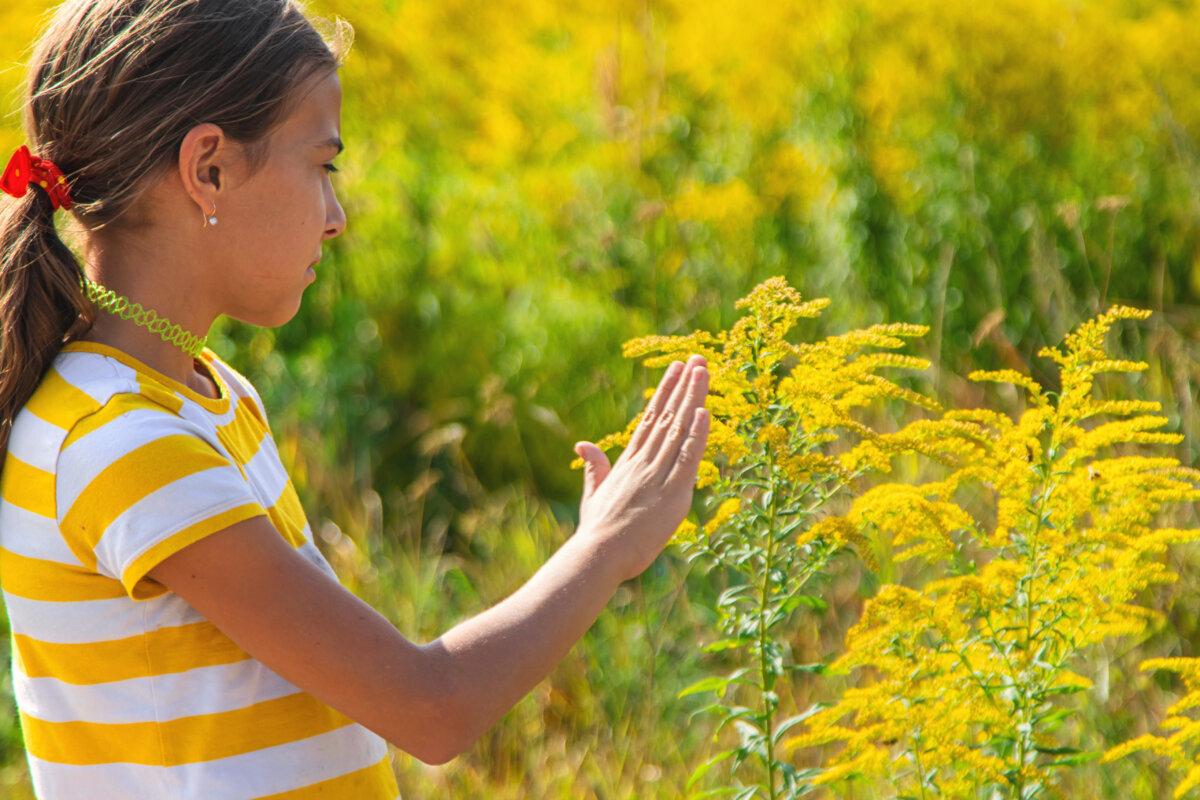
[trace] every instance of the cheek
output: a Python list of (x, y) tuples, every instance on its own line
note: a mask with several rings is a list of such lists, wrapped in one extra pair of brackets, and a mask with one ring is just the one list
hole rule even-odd
[(324, 185), (323, 170), (319, 167), (307, 166), (293, 170), (282, 171), (268, 178), (256, 192), (254, 200), (259, 211), (259, 217), (264, 225), (268, 225), (282, 237), (296, 234), (298, 228), (312, 225), (314, 220), (322, 216)]
[(315, 192), (311, 183), (304, 185), (298, 181), (290, 185), (279, 185), (277, 190), (261, 200), (258, 213), (251, 216), (252, 236), (262, 242), (272, 252), (279, 254), (310, 249), (314, 236), (319, 237), (323, 224), (323, 203), (319, 192)]
[(240, 264), (238, 271), (247, 285), (253, 284), (268, 292), (281, 281), (289, 283), (304, 272), (307, 266), (319, 252), (325, 226), (325, 179), (319, 166), (295, 170), (281, 170), (272, 175), (264, 175), (262, 183), (245, 201), (237, 220), (225, 228), (224, 257)]

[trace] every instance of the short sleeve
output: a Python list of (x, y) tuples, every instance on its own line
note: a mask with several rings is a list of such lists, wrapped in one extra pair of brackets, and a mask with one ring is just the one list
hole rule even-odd
[(132, 600), (144, 600), (164, 593), (167, 589), (145, 574), (171, 554), (204, 537), (236, 523), (267, 512), (255, 496), (241, 469), (218, 448), (200, 426), (150, 402), (110, 401), (104, 408), (80, 420), (69, 432), (58, 455), (55, 477), (56, 514), (63, 537), (85, 564), (121, 583)]

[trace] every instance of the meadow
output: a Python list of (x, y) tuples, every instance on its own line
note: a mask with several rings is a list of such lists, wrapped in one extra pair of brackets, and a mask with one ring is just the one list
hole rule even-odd
[[(324, 0), (308, 8), (352, 23), (356, 42), (342, 74), (344, 153), (334, 180), (350, 223), (330, 244), (296, 319), (274, 330), (219, 319), (209, 345), (254, 380), (317, 538), (344, 583), (414, 639), (426, 641), (516, 589), (575, 529), (582, 483), (571, 445), (625, 429), (662, 373), (624, 346), (640, 338), (732, 330), (745, 313), (734, 302), (779, 276), (806, 301), (829, 298), (819, 314), (798, 314), (789, 340), (806, 344), (882, 324), (923, 326), (898, 352), (922, 361), (853, 418), (889, 436), (932, 416), (917, 396), (948, 409), (990, 409), (1016, 419), (1037, 405), (1024, 384), (970, 379), (978, 369), (1025, 376), (1051, 394), (1064, 389), (1063, 365), (1038, 354), (1113, 307), (1149, 310), (1149, 317), (1124, 316), (1105, 341), (1111, 358), (1144, 362), (1146, 368), (1095, 380), (1105, 400), (1158, 401), (1169, 441), (1132, 440), (1145, 453), (1195, 465), (1200, 454), (1200, 414), (1193, 389), (1200, 346), (1200, 4), (1179, 0), (1065, 0), (780, 2), (743, 7), (706, 0), (619, 2)], [(716, 648), (737, 570), (709, 569), (681, 540), (618, 594), (558, 668), (464, 756), (434, 769), (398, 751), (397, 775), (404, 797), (677, 798), (743, 781), (720, 761), (688, 788), (696, 769), (741, 741), (736, 724), (714, 733), (710, 692), (686, 690), (737, 664), (736, 647)], [(1158, 613), (1122, 627), (1120, 616), (1069, 663), (1076, 689), (1060, 692), (1057, 735), (1073, 744), (1052, 785), (1012, 797), (1168, 798), (1183, 774), (1151, 751), (1105, 761), (1099, 754), (1163, 727), (1170, 707), (1194, 691), (1188, 675), (1139, 665), (1198, 654), (1200, 551), (1181, 536), (1155, 557), (1177, 580), (1132, 582), (1129, 603)], [(877, 539), (827, 560), (775, 631), (794, 665), (771, 685), (781, 716), (844, 701), (862, 676), (830, 670), (882, 617), (863, 615), (873, 600), (919, 591), (950, 573), (936, 558), (905, 558)], [(20, 109), (23, 62), (48, 2), (9, 0), (0, 9), (0, 154), (24, 142)], [(5, 652), (0, 657), (0, 795), (31, 798)], [(799, 774), (852, 759), (845, 737), (815, 735), (771, 756)], [(813, 789), (814, 796), (897, 797), (898, 783), (866, 777)], [(920, 486), (943, 476), (920, 458), (903, 456), (888, 479)], [(1182, 502), (1154, 516), (1159, 528), (1184, 531), (1197, 524), (1192, 502)], [(710, 486), (696, 491), (696, 523), (715, 512)], [(941, 796), (973, 797), (977, 787), (947, 783)], [(886, 676), (888, 665), (875, 654), (859, 661)], [(849, 498), (833, 516), (854, 516)]]

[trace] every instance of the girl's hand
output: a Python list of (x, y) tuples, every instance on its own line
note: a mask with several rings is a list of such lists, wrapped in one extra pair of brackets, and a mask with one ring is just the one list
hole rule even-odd
[(700, 463), (707, 442), (709, 419), (704, 403), (709, 385), (705, 358), (694, 354), (686, 365), (672, 361), (625, 450), (611, 467), (605, 453), (592, 442), (579, 442), (574, 449), (585, 462), (584, 490), (581, 506), (579, 533), (597, 539), (605, 548), (615, 552), (622, 565), (622, 581), (640, 575), (660, 553), (689, 510)]

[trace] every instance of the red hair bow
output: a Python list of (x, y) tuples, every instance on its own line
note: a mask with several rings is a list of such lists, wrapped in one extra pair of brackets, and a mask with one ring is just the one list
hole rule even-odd
[(0, 179), (0, 190), (15, 197), (24, 197), (30, 183), (34, 182), (47, 192), (55, 209), (62, 208), (69, 209), (72, 203), (67, 182), (60, 169), (51, 161), (32, 155), (26, 145), (21, 145), (13, 154)]

